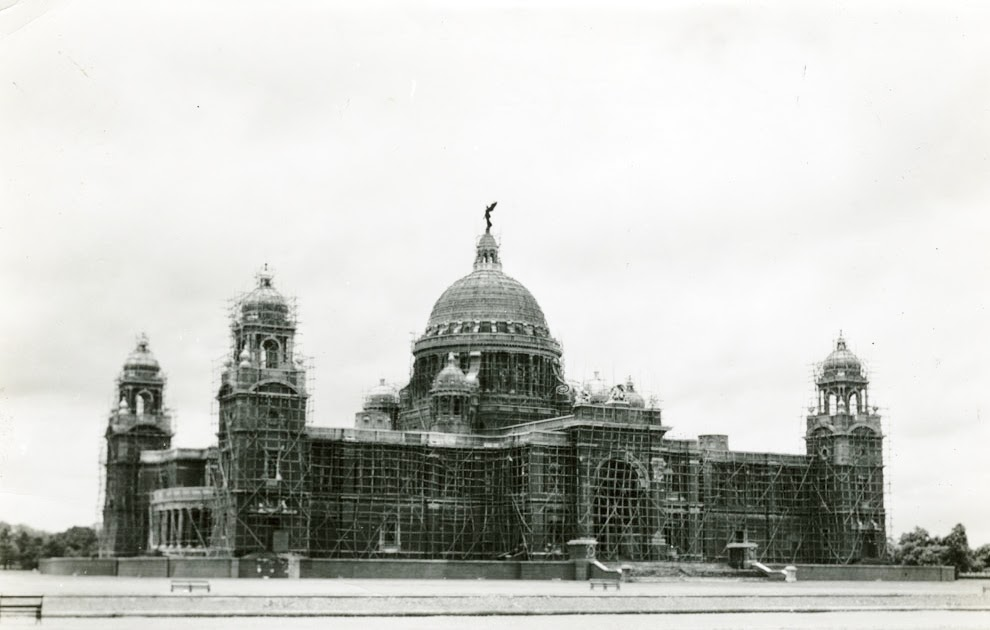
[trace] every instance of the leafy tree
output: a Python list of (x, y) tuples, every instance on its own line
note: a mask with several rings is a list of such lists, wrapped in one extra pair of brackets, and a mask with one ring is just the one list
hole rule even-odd
[(0, 529), (0, 568), (5, 569), (9, 569), (12, 564), (16, 562), (17, 558), (17, 549), (9, 527), (4, 527)]
[(975, 564), (974, 555), (969, 546), (964, 525), (957, 524), (946, 537), (942, 538), (930, 536), (926, 530), (918, 528), (901, 536), (894, 558), (898, 564), (923, 566), (938, 565), (949, 565), (955, 567), (957, 573), (973, 571)]
[(14, 567), (29, 570), (37, 568), (40, 559), (50, 557), (94, 557), (98, 555), (98, 535), (92, 527), (71, 527), (63, 532), (51, 534), (33, 529), (23, 525), (10, 525), (0, 520), (0, 567), (7, 569)]
[(53, 535), (49, 542), (58, 553), (44, 556), (48, 557), (63, 556), (70, 557), (91, 557), (97, 555), (98, 549), (97, 535), (94, 529), (90, 527), (76, 527), (70, 528), (63, 532)]
[(986, 571), (990, 570), (990, 544), (985, 544), (978, 548), (973, 553), (973, 571)]
[(944, 564), (942, 558), (946, 551), (937, 538), (933, 538), (924, 528), (916, 527), (913, 531), (902, 534), (895, 556), (895, 561), (900, 564), (917, 566), (936, 565)]
[(946, 564), (954, 566), (956, 570), (956, 574), (968, 572), (972, 571), (973, 560), (972, 559), (972, 552), (969, 547), (965, 528), (961, 523), (954, 526), (949, 535), (942, 539), (942, 543), (946, 548)]
[(37, 568), (39, 559), (41, 555), (44, 539), (42, 535), (31, 535), (26, 529), (21, 529), (17, 534), (15, 538), (18, 551), (17, 558), (21, 569), (30, 570)]

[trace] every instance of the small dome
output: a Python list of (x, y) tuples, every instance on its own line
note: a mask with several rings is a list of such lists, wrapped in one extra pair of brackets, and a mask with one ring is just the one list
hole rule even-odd
[(832, 373), (842, 371), (854, 375), (859, 375), (862, 370), (862, 363), (855, 354), (848, 350), (845, 339), (840, 335), (836, 342), (836, 349), (829, 354), (822, 365), (823, 372), (828, 373)]
[(148, 338), (143, 332), (138, 338), (135, 350), (130, 353), (124, 365), (124, 370), (148, 370), (157, 372), (160, 368), (158, 361), (151, 352), (149, 348)]
[(434, 380), (431, 392), (471, 392), (474, 388), (471, 382), (469, 382), (466, 376), (456, 364), (453, 353), (448, 356), (448, 363), (437, 375)]
[(595, 370), (593, 379), (589, 380), (585, 385), (585, 390), (589, 393), (591, 404), (600, 404), (606, 402), (609, 398), (610, 389), (606, 382), (600, 378), (599, 372)]
[(384, 407), (392, 407), (398, 405), (399, 400), (398, 393), (395, 387), (386, 383), (385, 379), (380, 379), (379, 384), (372, 388), (366, 397), (364, 406), (365, 410), (380, 409)]
[(639, 393), (635, 391), (634, 385), (631, 379), (627, 379), (627, 382), (625, 386), (625, 398), (630, 407), (635, 408), (645, 408), (645, 400)]
[(289, 311), (287, 300), (272, 286), (272, 276), (267, 270), (267, 265), (265, 270), (258, 274), (258, 286), (241, 300), (240, 305), (241, 313), (246, 316), (256, 316), (260, 314), (286, 316)]

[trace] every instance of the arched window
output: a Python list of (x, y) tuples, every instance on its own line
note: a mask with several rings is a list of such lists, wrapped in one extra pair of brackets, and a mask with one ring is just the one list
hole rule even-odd
[(269, 339), (264, 342), (263, 347), (265, 359), (265, 367), (269, 369), (277, 368), (279, 364), (279, 345), (275, 340)]
[(151, 393), (145, 390), (141, 390), (135, 397), (135, 407), (136, 405), (135, 413), (138, 415), (142, 415), (146, 413), (151, 413), (153, 409), (153, 399)]
[(859, 403), (857, 394), (854, 391), (849, 398), (849, 403), (848, 408), (849, 414), (854, 416), (859, 414)]
[(832, 416), (836, 415), (837, 411), (837, 397), (833, 392), (828, 394), (827, 408), (828, 414)]

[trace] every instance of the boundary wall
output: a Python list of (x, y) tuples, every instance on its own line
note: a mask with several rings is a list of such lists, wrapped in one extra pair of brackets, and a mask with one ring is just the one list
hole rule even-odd
[[(571, 580), (578, 579), (574, 561), (476, 561), (359, 559), (327, 559), (293, 558), (289, 574), (293, 577), (309, 578), (388, 579), (498, 579)], [(188, 558), (133, 557), (100, 559), (68, 558), (49, 558), (40, 560), (39, 567), (41, 574), (56, 575), (175, 578), (188, 577), (207, 578), (258, 577), (260, 573), (254, 569), (256, 560), (245, 558)], [(797, 564), (797, 581), (955, 581), (954, 567), (949, 566), (839, 565)]]

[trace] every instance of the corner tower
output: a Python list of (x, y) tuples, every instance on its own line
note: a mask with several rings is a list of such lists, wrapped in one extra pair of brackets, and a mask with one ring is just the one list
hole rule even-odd
[(138, 482), (141, 450), (169, 449), (172, 435), (171, 419), (164, 405), (165, 380), (158, 362), (150, 350), (147, 336), (143, 334), (138, 337), (134, 351), (129, 355), (117, 380), (115, 406), (111, 411), (106, 432), (106, 474), (105, 501), (103, 509), (103, 532), (100, 543), (100, 556), (132, 556), (143, 552), (147, 543), (149, 497), (139, 493)]
[(849, 349), (840, 332), (835, 348), (816, 369), (817, 405), (807, 419), (806, 445), (814, 484), (810, 518), (816, 537), (815, 562), (842, 563), (883, 558), (886, 546), (881, 420), (876, 407), (869, 408), (868, 376), (861, 362)]
[(217, 495), (218, 501), (212, 547), (225, 555), (239, 556), (254, 552), (293, 552), (305, 554), (308, 550), (309, 494), (305, 478), (308, 454), (305, 432), (307, 395), (304, 369), (294, 354), (296, 323), (294, 313), (286, 300), (273, 286), (272, 277), (266, 270), (258, 275), (257, 287), (238, 301), (232, 314), (230, 355), (225, 361), (218, 398), (219, 404)]
[[(533, 295), (520, 283), (503, 272), (498, 243), (490, 232), (490, 222), (477, 243), (473, 271), (455, 282), (436, 301), (424, 332), (413, 346), (414, 361), (411, 380), (401, 394), (402, 410), (399, 417), (397, 429), (465, 432), (489, 429), (561, 415), (570, 411), (566, 396), (557, 391), (563, 381), (560, 345), (551, 335), (542, 310)], [(436, 378), (445, 370), (444, 384), (453, 381), (451, 369), (462, 372), (464, 395), (453, 399), (436, 388)], [(463, 412), (452, 414), (459, 402), (465, 405)]]

